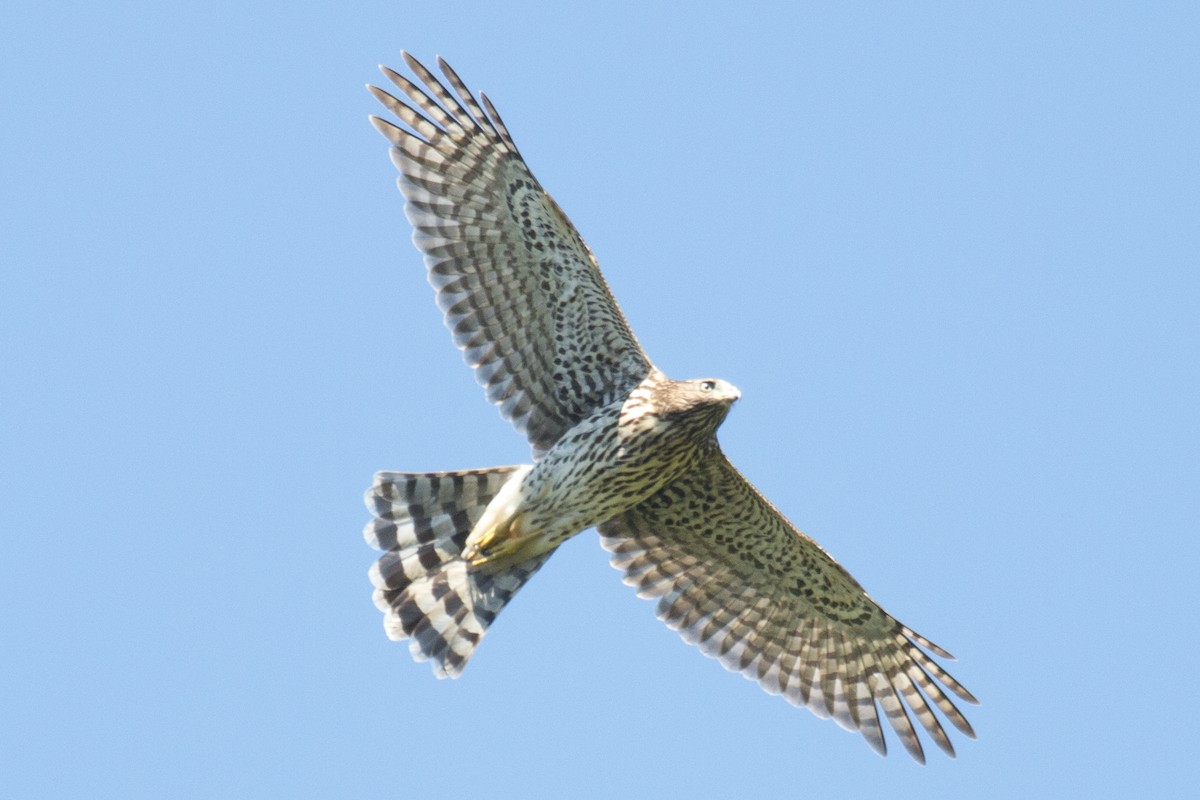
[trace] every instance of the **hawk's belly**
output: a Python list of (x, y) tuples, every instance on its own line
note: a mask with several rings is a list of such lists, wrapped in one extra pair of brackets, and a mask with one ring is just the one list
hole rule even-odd
[(628, 399), (602, 407), (567, 432), (535, 466), (517, 471), (490, 504), (468, 538), (464, 556), (476, 566), (498, 569), (547, 552), (582, 530), (613, 518), (661, 490), (699, 461), (704, 452), (703, 446), (651, 411), (644, 399), (635, 391)]

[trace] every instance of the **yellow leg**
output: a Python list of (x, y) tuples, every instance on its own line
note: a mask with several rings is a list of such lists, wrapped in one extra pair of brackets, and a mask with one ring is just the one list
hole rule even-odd
[(489, 573), (501, 570), (511, 565), (525, 560), (535, 554), (526, 552), (535, 537), (523, 536), (521, 530), (522, 515), (518, 514), (482, 532), (477, 541), (469, 545), (463, 553), (463, 558), (474, 568), (481, 569)]

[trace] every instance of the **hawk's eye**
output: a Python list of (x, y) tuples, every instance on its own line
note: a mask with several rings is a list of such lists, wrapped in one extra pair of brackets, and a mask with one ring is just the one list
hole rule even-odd
[(710, 380), (706, 380), (701, 383), (702, 390), (706, 392), (711, 391), (715, 389), (715, 382)]

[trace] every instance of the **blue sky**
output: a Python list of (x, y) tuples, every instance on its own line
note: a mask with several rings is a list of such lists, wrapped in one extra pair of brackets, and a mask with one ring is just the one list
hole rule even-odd
[[(1193, 777), (1195, 699), (1187, 683), (1196, 635), (1200, 122), (1194, 4), (921, 3), (725, 4), (683, 12), (678, 4), (388, 3), (22, 3), (1, 25), (0, 338), (0, 664), (0, 786), (9, 797), (724, 796), (1120, 797), (1181, 795)], [(527, 461), (527, 447), (487, 404), (448, 340), (410, 239), (383, 140), (366, 123), (376, 62), (400, 66), (401, 47), (427, 60), (440, 53), (498, 106), (532, 168), (588, 239), (643, 346), (668, 375), (726, 377), (744, 393), (721, 433), (724, 450), (770, 499), (836, 556), (890, 612), (958, 655), (951, 671), (983, 701), (969, 713), (980, 739), (918, 768), (898, 750), (881, 760), (859, 739), (765, 694), (684, 644), (618, 579), (590, 531), (565, 546), (502, 616), (461, 681), (440, 682), (385, 637), (371, 601), (360, 495), (376, 469), (450, 469)]]

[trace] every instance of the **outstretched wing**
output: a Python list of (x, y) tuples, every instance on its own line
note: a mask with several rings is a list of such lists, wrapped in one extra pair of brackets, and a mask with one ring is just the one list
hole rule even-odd
[(600, 526), (604, 546), (613, 553), (612, 562), (642, 597), (659, 597), (657, 614), (686, 640), (727, 667), (759, 682), (766, 691), (808, 707), (820, 717), (833, 717), (843, 728), (860, 731), (879, 754), (887, 753), (879, 707), (913, 758), (924, 762), (923, 750), (906, 707), (943, 750), (953, 756), (954, 749), (931, 704), (965, 735), (974, 738), (973, 730), (942, 687), (970, 703), (978, 701), (923, 650), (951, 659), (950, 655), (883, 611), (851, 576), (819, 546), (792, 525), (715, 449), (704, 463), (635, 508)]
[(528, 439), (539, 457), (568, 429), (595, 408), (627, 393), (647, 375), (651, 367), (606, 285), (592, 253), (563, 212), (532, 175), (491, 103), (481, 94), (482, 106), (443, 60), (438, 62), (453, 92), (407, 52), (403, 56), (425, 89), (388, 68), (380, 68), (401, 90), (402, 100), (376, 87), (367, 87), (410, 131), (374, 116), (371, 121), (390, 142), (417, 247), (424, 253), (429, 278), (453, 336), (489, 397)]

